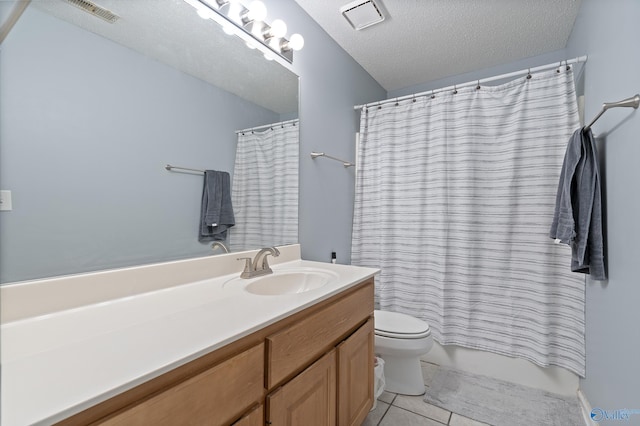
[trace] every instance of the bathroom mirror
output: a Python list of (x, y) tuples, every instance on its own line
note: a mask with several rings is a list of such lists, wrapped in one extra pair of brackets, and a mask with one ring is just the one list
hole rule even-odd
[(165, 171), (165, 164), (196, 169), (212, 169), (233, 172), (237, 130), (295, 119), (298, 115), (298, 77), (281, 63), (265, 60), (260, 50), (248, 48), (239, 38), (225, 34), (214, 21), (201, 19), (190, 5), (181, 0), (95, 1), (98, 5), (118, 16), (114, 24), (78, 8), (76, 0), (32, 0), (1, 46), (0, 59), (0, 187), (12, 192), (13, 210), (0, 213), (0, 283), (4, 283), (216, 254), (209, 245), (197, 241), (203, 178), (200, 173)]

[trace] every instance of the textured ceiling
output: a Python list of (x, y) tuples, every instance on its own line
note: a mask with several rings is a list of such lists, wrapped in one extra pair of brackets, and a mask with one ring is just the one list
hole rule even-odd
[(339, 8), (352, 0), (295, 0), (312, 18), (380, 84), (388, 91), (394, 90), (450, 76), (503, 64), (565, 48), (582, 0), (376, 0), (388, 12), (385, 20), (381, 23), (356, 32), (340, 13)]
[(258, 50), (249, 50), (240, 39), (224, 34), (219, 26), (213, 20), (204, 20), (198, 17), (193, 7), (181, 0), (96, 0), (96, 4), (111, 11), (121, 18), (114, 24), (108, 23), (62, 0), (32, 0), (30, 6), (45, 12), (123, 45), (145, 55), (237, 95), (242, 98), (278, 113), (296, 113), (298, 103), (298, 77), (275, 61), (266, 61)]

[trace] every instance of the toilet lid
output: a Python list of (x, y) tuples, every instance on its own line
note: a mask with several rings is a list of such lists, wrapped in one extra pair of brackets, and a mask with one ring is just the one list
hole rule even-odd
[(430, 331), (428, 323), (409, 315), (394, 312), (374, 310), (375, 329), (375, 333), (382, 336), (404, 338), (420, 338), (430, 336)]

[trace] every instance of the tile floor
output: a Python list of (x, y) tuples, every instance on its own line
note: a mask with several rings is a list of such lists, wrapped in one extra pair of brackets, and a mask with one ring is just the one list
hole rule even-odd
[[(424, 402), (424, 396), (409, 396), (383, 392), (377, 402), (376, 408), (369, 413), (362, 426), (440, 426), (444, 425), (455, 426), (488, 426), (485, 424), (451, 412)], [(436, 365), (422, 361), (422, 368), (426, 387), (435, 373)]]

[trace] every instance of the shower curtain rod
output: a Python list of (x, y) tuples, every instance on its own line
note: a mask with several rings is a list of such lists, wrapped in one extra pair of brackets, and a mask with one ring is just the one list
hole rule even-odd
[(298, 119), (293, 119), (291, 120), (263, 125), (245, 129), (235, 131), (236, 134), (252, 132), (253, 131), (261, 129), (271, 128), (275, 126), (283, 126), (287, 124), (293, 123), (295, 127), (295, 124), (300, 120)]
[(431, 95), (450, 90), (455, 90), (464, 87), (475, 85), (479, 86), (480, 84), (513, 77), (530, 74), (532, 72), (542, 71), (559, 67), (565, 64), (566, 66), (577, 63), (586, 62), (588, 57), (586, 55), (567, 60), (564, 60), (559, 63), (554, 63), (504, 74), (494, 76), (482, 79), (475, 80), (438, 89), (388, 99), (354, 106), (354, 110), (356, 110), (373, 106), (377, 106), (393, 102)]
[(611, 108), (622, 107), (631, 107), (637, 110), (640, 105), (640, 94), (636, 94), (635, 96), (617, 102), (607, 103), (603, 103), (601, 111), (600, 111), (588, 125), (584, 127), (584, 130), (589, 130), (594, 123), (603, 115), (605, 111)]

